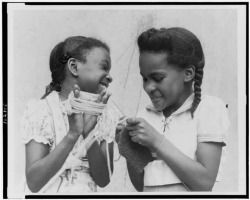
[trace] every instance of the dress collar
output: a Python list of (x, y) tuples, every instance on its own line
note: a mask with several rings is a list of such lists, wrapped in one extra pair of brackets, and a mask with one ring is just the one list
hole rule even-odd
[[(177, 115), (190, 109), (192, 105), (194, 98), (194, 93), (192, 93), (185, 101), (180, 108), (179, 108), (174, 112), (170, 115)], [(147, 106), (146, 105), (146, 109), (157, 113), (162, 113), (162, 111), (157, 111), (153, 105), (152, 103), (150, 104)]]

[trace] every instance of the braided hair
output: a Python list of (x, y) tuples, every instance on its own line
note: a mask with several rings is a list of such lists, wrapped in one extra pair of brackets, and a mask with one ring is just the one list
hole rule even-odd
[(67, 63), (70, 58), (74, 58), (85, 63), (86, 61), (86, 57), (90, 50), (91, 50), (96, 47), (100, 47), (106, 49), (110, 54), (110, 50), (108, 46), (103, 42), (97, 39), (89, 37), (79, 36), (75, 36), (67, 38), (64, 42), (62, 42), (58, 43), (53, 49), (51, 52), (50, 57), (49, 63), (51, 74), (52, 80), (50, 84), (46, 87), (46, 89), (45, 93), (42, 98), (43, 99), (48, 95), (54, 90), (60, 92), (61, 90), (61, 85), (65, 78), (66, 73), (65, 72), (65, 67)]
[(166, 52), (168, 55), (167, 60), (169, 64), (173, 64), (180, 67), (180, 68), (184, 69), (190, 66), (195, 66), (194, 87), (194, 99), (190, 110), (192, 118), (193, 118), (194, 113), (199, 104), (201, 100), (201, 87), (203, 75), (203, 69), (205, 64), (205, 60), (202, 47), (200, 42), (198, 38), (191, 32), (183, 28), (178, 27), (168, 28), (168, 29), (164, 28), (158, 29), (152, 28), (144, 32), (139, 36), (137, 41), (139, 48), (140, 53), (146, 52), (150, 52), (159, 53)]

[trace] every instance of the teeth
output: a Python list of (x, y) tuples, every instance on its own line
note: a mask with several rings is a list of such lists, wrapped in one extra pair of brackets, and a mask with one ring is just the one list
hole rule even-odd
[(100, 83), (101, 88), (106, 89), (107, 87), (105, 85), (101, 84)]
[(158, 100), (162, 97), (155, 97), (151, 98), (154, 100)]

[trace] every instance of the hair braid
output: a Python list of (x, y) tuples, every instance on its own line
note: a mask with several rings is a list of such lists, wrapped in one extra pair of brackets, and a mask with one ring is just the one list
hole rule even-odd
[(63, 56), (61, 60), (62, 64), (66, 64), (70, 57), (69, 53), (67, 51)]
[(203, 68), (201, 67), (197, 67), (195, 71), (194, 84), (194, 98), (191, 109), (191, 114), (192, 118), (194, 117), (194, 113), (199, 104), (201, 100), (201, 87), (203, 76)]

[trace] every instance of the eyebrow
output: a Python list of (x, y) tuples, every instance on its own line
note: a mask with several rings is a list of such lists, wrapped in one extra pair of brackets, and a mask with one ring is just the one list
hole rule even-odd
[(101, 60), (101, 62), (106, 62), (104, 63), (110, 64), (110, 62), (108, 60), (104, 59), (105, 60)]
[[(164, 72), (158, 71), (157, 71), (150, 73), (149, 76), (153, 77), (154, 76), (165, 75)], [(143, 75), (140, 71), (141, 76), (143, 76)]]
[(165, 73), (161, 72), (153, 72), (149, 74), (151, 75), (149, 76), (154, 76), (163, 75)]

